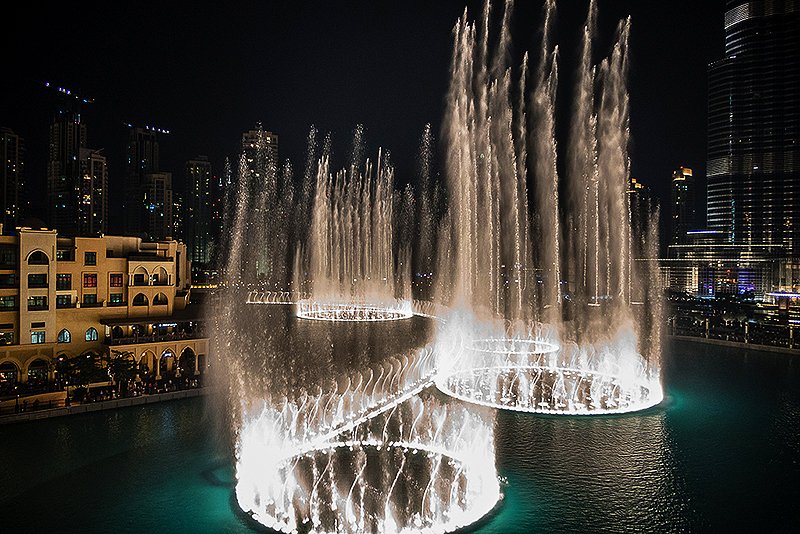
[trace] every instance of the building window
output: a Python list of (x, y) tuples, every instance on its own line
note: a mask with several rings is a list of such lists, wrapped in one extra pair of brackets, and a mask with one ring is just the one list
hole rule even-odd
[(45, 331), (32, 331), (31, 334), (31, 343), (34, 344), (40, 344), (45, 343)]
[(2, 245), (0, 248), (0, 265), (4, 268), (17, 268), (17, 247), (13, 245)]
[(97, 303), (97, 295), (95, 294), (84, 294), (83, 297), (83, 305), (87, 306), (87, 307), (96, 305)]
[(47, 273), (32, 273), (28, 275), (28, 288), (47, 288), (48, 284)]
[(62, 249), (56, 251), (56, 257), (57, 261), (74, 261), (74, 250), (70, 249)]
[(17, 296), (13, 295), (9, 296), (0, 296), (0, 310), (12, 310), (17, 308)]
[(46, 296), (32, 296), (28, 298), (28, 311), (40, 311), (48, 309), (48, 302)]
[(85, 252), (85, 265), (96, 265), (97, 257), (97, 256), (96, 252)]
[(158, 293), (153, 299), (153, 305), (164, 305), (168, 304), (168, 300), (166, 295), (162, 293)]
[(134, 275), (133, 282), (135, 286), (142, 286), (147, 285), (147, 281), (146, 274), (139, 273), (135, 273)]
[(14, 340), (14, 332), (12, 331), (10, 332), (0, 332), (0, 345), (9, 345), (13, 344)]
[(98, 337), (98, 333), (97, 331), (94, 327), (90, 327), (86, 332), (85, 336), (85, 340), (88, 341), (97, 341)]
[(123, 287), (123, 274), (119, 273), (114, 273), (110, 274), (110, 287)]
[(49, 260), (47, 256), (44, 252), (38, 250), (33, 252), (32, 252), (28, 258), (28, 265), (49, 265)]
[(123, 303), (123, 294), (121, 293), (113, 293), (109, 295), (109, 303), (112, 304), (118, 305)]
[(58, 343), (70, 343), (71, 341), (71, 335), (68, 329), (63, 329), (59, 332), (58, 337)]
[(140, 293), (134, 297), (133, 302), (132, 301), (133, 306), (147, 306), (148, 304), (148, 300), (147, 298), (144, 294)]
[(0, 274), (0, 288), (15, 288), (17, 285), (17, 277), (16, 273), (11, 273), (9, 274)]
[(71, 279), (71, 273), (58, 273), (56, 283), (57, 283), (56, 288), (58, 290), (72, 290)]
[(85, 273), (83, 276), (84, 281), (83, 282), (83, 288), (92, 288), (97, 287), (97, 273)]
[(72, 299), (71, 295), (56, 295), (56, 308), (68, 308), (72, 306)]

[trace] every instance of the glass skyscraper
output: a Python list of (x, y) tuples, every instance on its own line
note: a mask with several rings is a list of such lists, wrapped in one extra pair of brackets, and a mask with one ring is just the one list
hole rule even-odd
[(707, 212), (709, 228), (727, 232), (729, 242), (740, 244), (767, 244), (782, 247), (785, 255), (800, 257), (800, 2), (793, 0), (762, 0), (756, 1), (728, 0), (725, 18), (725, 57), (709, 65), (708, 148), (708, 189)]

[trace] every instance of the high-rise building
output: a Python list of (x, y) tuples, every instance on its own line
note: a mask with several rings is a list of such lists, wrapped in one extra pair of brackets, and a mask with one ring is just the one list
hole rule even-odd
[(695, 185), (692, 168), (680, 167), (672, 173), (671, 190), (670, 221), (670, 244), (683, 244), (687, 242), (687, 232), (696, 228)]
[(709, 228), (726, 232), (730, 243), (780, 245), (789, 256), (800, 255), (800, 30), (800, 4), (792, 0), (727, 0), (725, 18), (725, 56), (709, 66), (708, 145), (708, 189), (707, 208)]
[(108, 174), (107, 161), (101, 150), (96, 150), (81, 148), (80, 153), (80, 163), (81, 175), (78, 203), (78, 235), (85, 236), (98, 236), (107, 232), (108, 210)]
[(54, 115), (49, 131), (49, 155), (47, 173), (48, 214), (51, 225), (63, 235), (72, 236), (79, 235), (78, 210), (81, 175), (81, 149), (86, 148), (86, 125), (82, 122), (80, 112), (67, 108), (62, 108)]
[(160, 172), (159, 135), (170, 133), (166, 130), (149, 126), (139, 127), (128, 125), (130, 129), (126, 157), (126, 170), (123, 207), (124, 217), (123, 225), (127, 235), (139, 235), (148, 233), (150, 228), (152, 208), (151, 203), (145, 202), (145, 194), (149, 188), (147, 175)]
[(259, 122), (254, 129), (243, 133), (241, 143), (241, 150), (247, 174), (256, 179), (250, 183), (258, 183), (265, 178), (270, 166), (275, 166), (278, 162), (278, 136), (270, 131), (265, 131)]
[(185, 234), (188, 251), (193, 265), (206, 266), (211, 262), (211, 235), (213, 208), (211, 164), (206, 156), (200, 156), (186, 162), (186, 182), (187, 192), (184, 205), (185, 221)]
[(635, 247), (634, 253), (640, 257), (644, 252), (643, 247), (651, 224), (652, 218), (655, 214), (658, 207), (656, 199), (652, 194), (649, 188), (636, 178), (630, 176), (627, 191), (627, 196), (631, 219), (631, 229)]
[(174, 229), (173, 214), (172, 174), (168, 172), (157, 172), (144, 175), (143, 192), (143, 201), (145, 216), (143, 220), (143, 229), (150, 239), (160, 240), (171, 238)]
[(24, 144), (22, 139), (10, 129), (3, 127), (0, 131), (0, 182), (2, 186), (2, 219), (3, 231), (7, 233), (15, 229), (21, 217), (22, 207), (25, 201), (24, 188)]

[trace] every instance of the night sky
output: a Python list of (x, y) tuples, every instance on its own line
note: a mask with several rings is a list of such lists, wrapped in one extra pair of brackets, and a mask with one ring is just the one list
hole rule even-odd
[[(453, 24), (467, 6), (472, 14), (479, 16), (483, 2), (439, 1), (418, 2), (249, 2), (237, 9), (223, 2), (210, 9), (194, 4), (179, 6), (145, 2), (88, 4), (61, 3), (52, 8), (30, 2), (17, 4), (4, 22), (0, 122), (26, 138), (26, 176), (32, 192), (32, 211), (44, 210), (48, 122), (54, 104), (43, 84), (47, 80), (95, 99), (84, 111), (89, 148), (104, 148), (108, 158), (112, 199), (121, 199), (126, 122), (169, 128), (172, 133), (161, 141), (162, 170), (172, 171), (180, 189), (185, 160), (198, 154), (208, 155), (218, 173), (224, 157), (235, 152), (242, 132), (259, 122), (280, 136), (280, 155), (301, 168), (309, 126), (314, 125), (333, 134), (334, 154), (343, 161), (350, 149), (354, 125), (364, 123), (370, 154), (380, 146), (391, 150), (401, 183), (412, 179), (419, 137), (428, 121), (439, 132), (447, 87)], [(632, 67), (629, 87), (632, 101), (632, 172), (664, 199), (673, 167), (686, 165), (705, 175), (707, 63), (722, 57), (724, 1), (599, 1), (598, 58), (609, 52), (617, 20), (632, 15)], [(557, 39), (561, 49), (560, 119), (566, 127), (580, 34), (588, 2), (562, 0), (558, 5)], [(517, 4), (513, 32), (515, 52), (529, 50), (536, 58), (541, 20), (541, 1), (521, 2)]]

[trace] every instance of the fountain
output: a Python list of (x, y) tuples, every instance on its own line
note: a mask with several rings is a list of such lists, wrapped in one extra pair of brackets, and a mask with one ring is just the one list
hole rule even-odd
[[(254, 172), (242, 158), (236, 179), (228, 172), (226, 224), (233, 236), (225, 256), (224, 304), (215, 320), (230, 398), (239, 506), (260, 524), (284, 532), (447, 532), (469, 525), (487, 514), (502, 497), (494, 462), (494, 415), (497, 409), (565, 416), (622, 413), (650, 408), (663, 400), (659, 374), (661, 312), (652, 263), (633, 260), (656, 250), (655, 215), (643, 236), (633, 236), (627, 196), (628, 99), (626, 90), (629, 20), (621, 21), (611, 55), (595, 67), (591, 62), (596, 8), (592, 1), (584, 32), (563, 177), (555, 131), (558, 48), (550, 44), (555, 2), (547, 0), (537, 67), (531, 70), (527, 53), (517, 70), (510, 62), (512, 2), (506, 1), (498, 36), (491, 31), (491, 5), (487, 2), (479, 22), (471, 22), (466, 12), (455, 25), (451, 77), (444, 123), (445, 171), (442, 185), (431, 181), (433, 136), (428, 126), (422, 138), (419, 188), (396, 192), (394, 170), (385, 151), (373, 162), (364, 159), (364, 129), (357, 127), (350, 165), (333, 173), (330, 136), (318, 146), (316, 128), (310, 130), (305, 174), (297, 185), (290, 167), (260, 156)], [(433, 283), (411, 296), (411, 265)], [(416, 343), (414, 333), (429, 326), (433, 333)], [(291, 320), (279, 313), (291, 308)]]

